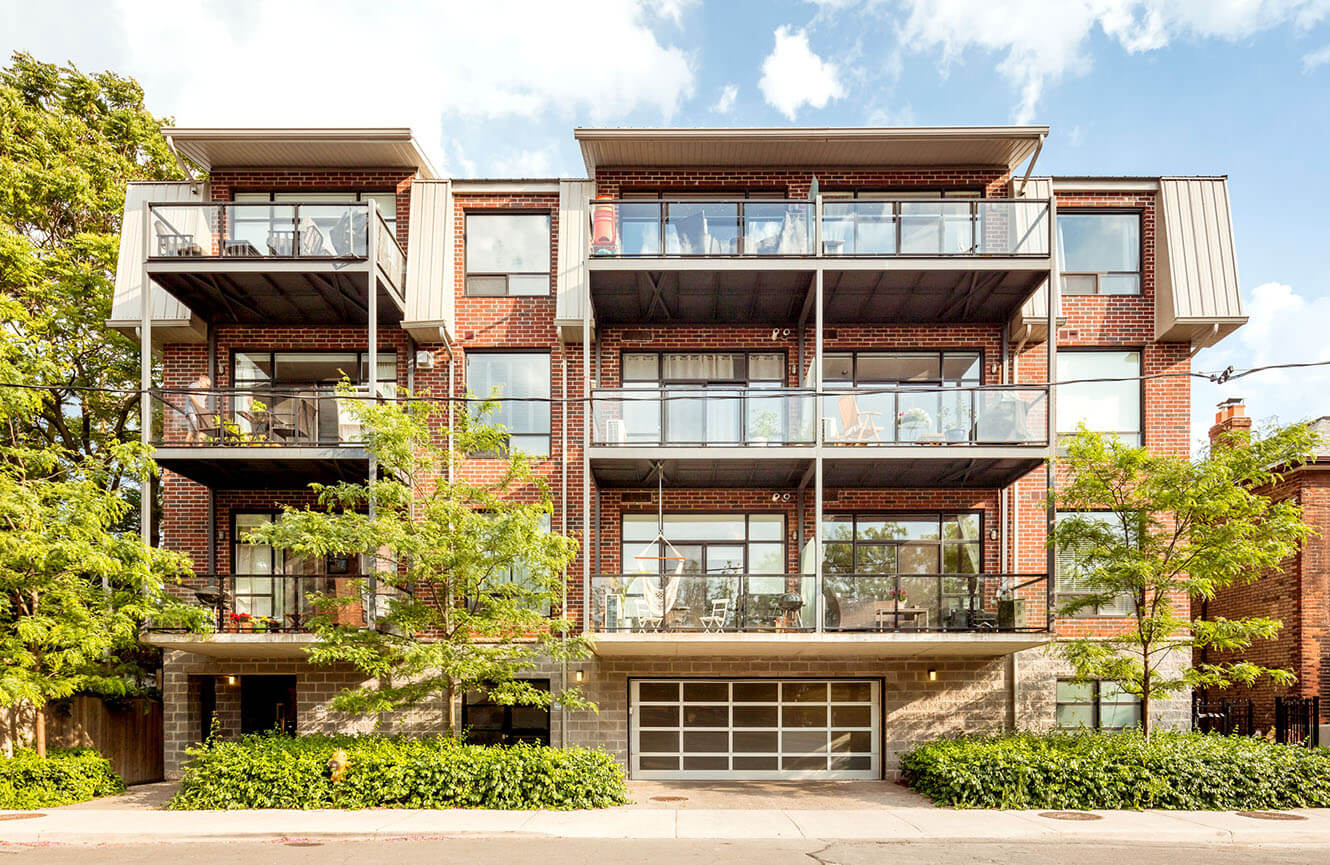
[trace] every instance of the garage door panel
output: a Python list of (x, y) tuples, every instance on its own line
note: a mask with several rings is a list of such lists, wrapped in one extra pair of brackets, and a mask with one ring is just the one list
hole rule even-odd
[(816, 778), (876, 778), (880, 776), (880, 740), (879, 683), (872, 680), (767, 679), (763, 680), (694, 679), (690, 680), (635, 680), (631, 682), (631, 711), (632, 775), (639, 778), (748, 779)]

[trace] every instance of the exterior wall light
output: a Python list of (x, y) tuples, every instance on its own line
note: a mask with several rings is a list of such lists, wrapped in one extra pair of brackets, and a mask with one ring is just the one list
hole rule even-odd
[(938, 676), (936, 668), (929, 668), (927, 671), (928, 680), (931, 682), (937, 681)]

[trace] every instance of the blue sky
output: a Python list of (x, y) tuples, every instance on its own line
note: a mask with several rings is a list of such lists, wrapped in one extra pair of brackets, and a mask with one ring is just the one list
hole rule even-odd
[[(575, 125), (899, 125), (1039, 123), (1053, 128), (1036, 171), (1057, 174), (1227, 174), (1230, 178), (1240, 273), (1251, 323), (1194, 362), (1202, 370), (1288, 361), (1330, 360), (1330, 249), (1323, 211), (1330, 209), (1330, 0), (843, 0), (706, 3), (699, 0), (502, 0), (432, 3), (272, 0), (109, 0), (102, 2), (0, 0), (0, 49), (134, 75), (146, 87), (150, 108), (185, 125), (411, 125), (440, 170), (459, 176), (580, 176), (583, 168), (570, 131)], [(1193, 408), (1194, 434), (1203, 435), (1219, 398), (1244, 396), (1254, 417), (1287, 421), (1330, 413), (1330, 373), (1314, 370), (1253, 376), (1223, 388), (1197, 383)]]

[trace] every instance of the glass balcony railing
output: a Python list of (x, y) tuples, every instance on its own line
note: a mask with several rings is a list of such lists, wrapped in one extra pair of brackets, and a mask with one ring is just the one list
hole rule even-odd
[(276, 387), (240, 390), (214, 389), (175, 389), (156, 393), (152, 444), (171, 447), (298, 447), (354, 445), (361, 443), (361, 428), (350, 408), (352, 400), (369, 398), (366, 390), (360, 395), (339, 394), (331, 387)]
[(643, 201), (595, 200), (592, 204), (592, 255), (631, 257), (685, 256), (808, 256), (814, 251), (814, 205), (807, 201), (756, 200)]
[(815, 578), (811, 575), (756, 575), (727, 573), (723, 574), (691, 574), (664, 576), (641, 574), (600, 575), (592, 577), (592, 631), (600, 633), (631, 632), (789, 632), (815, 630)]
[(812, 392), (803, 390), (717, 387), (713, 388), (628, 389), (595, 391), (592, 399), (593, 445), (755, 446), (806, 445), (814, 443), (815, 400)]
[(376, 261), (400, 286), (404, 275), (405, 255), (381, 213), (370, 224), (371, 202), (325, 203), (157, 203), (149, 205), (151, 231), (148, 252), (150, 258), (205, 258), (364, 259), (368, 257), (371, 228), (376, 234)]
[[(338, 625), (363, 626), (367, 623), (366, 611), (369, 596), (365, 577), (360, 575), (292, 574), (223, 574), (200, 574), (187, 579), (187, 584), (173, 589), (183, 599), (210, 611), (209, 631), (222, 634), (265, 633), (311, 633), (314, 618), (321, 615)], [(169, 630), (149, 625), (148, 631)]]
[[(814, 575), (694, 574), (677, 575), (633, 574), (599, 575), (592, 577), (591, 628), (594, 633), (737, 633), (804, 632), (817, 630), (817, 583)], [(1048, 630), (1047, 578), (1040, 575), (947, 574), (825, 574), (822, 586), (823, 630), (831, 632), (1039, 632)]]
[(931, 631), (1022, 632), (1048, 630), (1047, 579), (1044, 575), (940, 574), (825, 574), (823, 579), (824, 629), (830, 631)]
[[(1031, 199), (840, 199), (827, 197), (822, 201), (821, 254), (825, 256), (896, 257), (1047, 257), (1052, 244), (1048, 201)], [(595, 199), (591, 204), (591, 255), (599, 257), (749, 257), (811, 256), (816, 254), (816, 208), (812, 202), (751, 199), (679, 201)]]
[(1010, 386), (955, 386), (933, 387), (893, 386), (862, 386), (842, 391), (829, 384), (823, 400), (823, 432), (826, 445), (918, 444), (923, 445), (1047, 445), (1047, 387)]

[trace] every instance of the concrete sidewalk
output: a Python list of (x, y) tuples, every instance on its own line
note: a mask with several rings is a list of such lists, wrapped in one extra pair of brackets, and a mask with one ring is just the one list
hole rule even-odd
[(577, 812), (456, 810), (285, 811), (171, 812), (152, 810), (56, 809), (38, 816), (30, 812), (0, 812), (0, 844), (114, 844), (310, 838), (364, 839), (511, 835), (568, 838), (664, 839), (796, 839), (900, 841), (1142, 841), (1183, 844), (1273, 843), (1330, 845), (1330, 808), (1289, 812), (1295, 819), (1258, 819), (1229, 812), (1096, 812), (1097, 820), (1059, 820), (1031, 811), (955, 811), (937, 808), (826, 809), (615, 809)]

